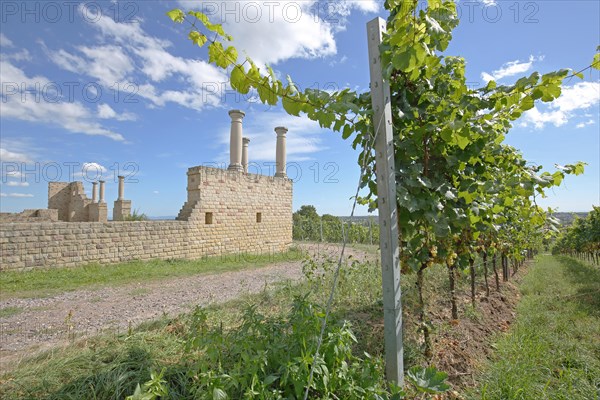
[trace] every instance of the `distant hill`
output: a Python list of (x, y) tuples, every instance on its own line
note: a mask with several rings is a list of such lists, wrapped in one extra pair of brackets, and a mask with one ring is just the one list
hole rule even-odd
[(581, 219), (586, 218), (588, 214), (588, 212), (557, 212), (553, 214), (552, 214), (555, 218), (559, 219), (562, 225), (571, 225), (573, 222), (576, 216)]
[(356, 216), (352, 217), (346, 216), (339, 216), (339, 217), (342, 221), (347, 222), (358, 223), (363, 225), (367, 225), (369, 224), (369, 220), (372, 220), (372, 223), (378, 223), (378, 216), (376, 215), (373, 215), (369, 216)]
[(176, 216), (148, 216), (148, 219), (151, 220), (175, 220), (176, 218)]

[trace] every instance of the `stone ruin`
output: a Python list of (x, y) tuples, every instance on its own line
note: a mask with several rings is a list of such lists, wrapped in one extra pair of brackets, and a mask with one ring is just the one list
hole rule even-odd
[(189, 168), (187, 172), (187, 198), (175, 221), (126, 221), (131, 212), (131, 200), (124, 200), (124, 178), (119, 176), (118, 197), (113, 206), (113, 221), (107, 221), (107, 206), (104, 196), (104, 181), (93, 182), (92, 200), (86, 196), (82, 182), (50, 182), (48, 189), (48, 210), (26, 210), (21, 213), (0, 213), (0, 270), (60, 266), (74, 266), (92, 262), (113, 263), (137, 259), (141, 260), (182, 258), (195, 259), (206, 256), (230, 253), (259, 253), (284, 251), (292, 242), (292, 181), (286, 177), (286, 127), (276, 127), (276, 171), (274, 176), (248, 173), (248, 139), (242, 136), (242, 121), (245, 115), (242, 111), (232, 109), (229, 113), (231, 119), (230, 142), (230, 163), (228, 169), (222, 169), (200, 166)]
[[(0, 222), (36, 222), (53, 221), (76, 222), (108, 222), (107, 204), (104, 199), (105, 187), (105, 181), (92, 182), (92, 199), (89, 199), (85, 193), (82, 182), (48, 182), (48, 209), (36, 209), (28, 210), (18, 213), (0, 213)], [(131, 200), (124, 200), (124, 177), (119, 175), (119, 198), (114, 202), (113, 211), (113, 221), (124, 221), (131, 215)], [(98, 183), (100, 195), (98, 200)]]

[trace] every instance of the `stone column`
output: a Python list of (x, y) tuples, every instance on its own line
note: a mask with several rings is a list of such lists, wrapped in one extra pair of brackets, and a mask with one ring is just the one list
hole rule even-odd
[(242, 151), (242, 157), (241, 161), (243, 169), (243, 170), (246, 174), (248, 171), (248, 147), (250, 140), (249, 138), (243, 136), (242, 140), (243, 144)]
[(98, 183), (97, 182), (93, 182), (92, 185), (92, 203), (96, 203), (97, 201), (97, 187)]
[(230, 140), (230, 164), (228, 168), (230, 170), (239, 171), (243, 171), (242, 162), (242, 121), (245, 115), (245, 113), (239, 110), (232, 110), (228, 112), (231, 119)]
[(99, 182), (99, 197), (98, 202), (95, 202), (96, 196), (96, 187), (97, 183), (93, 181), (93, 202), (88, 205), (88, 222), (107, 222), (107, 206), (105, 202), (105, 181), (101, 180)]
[(124, 200), (124, 176), (118, 176), (118, 200)]
[(276, 150), (276, 170), (275, 177), (286, 177), (286, 171), (285, 173), (286, 165), (286, 134), (289, 130), (285, 127), (276, 127), (275, 131), (277, 135)]
[(99, 182), (99, 203), (104, 203), (105, 201), (105, 181), (101, 180)]

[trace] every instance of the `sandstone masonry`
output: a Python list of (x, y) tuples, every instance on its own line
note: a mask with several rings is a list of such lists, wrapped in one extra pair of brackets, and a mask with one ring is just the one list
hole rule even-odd
[[(14, 214), (0, 216), (0, 271), (82, 265), (92, 263), (115, 263), (133, 260), (168, 259), (197, 259), (202, 257), (236, 253), (258, 254), (285, 251), (292, 242), (292, 183), (281, 169), (274, 177), (243, 172), (241, 154), (237, 150), (232, 163), (235, 167), (228, 170), (199, 166), (188, 169), (187, 199), (175, 221), (122, 221), (131, 206), (129, 201), (123, 200), (123, 190), (120, 181), (119, 198), (114, 205), (119, 215), (111, 222), (88, 222), (93, 221), (106, 221), (106, 204), (104, 200), (103, 182), (100, 182), (100, 201), (96, 202), (95, 184), (92, 199), (86, 197), (81, 182), (50, 182), (49, 187), (49, 210), (28, 210), (13, 218)], [(241, 141), (241, 124), (242, 112), (236, 111), (229, 114), (235, 116), (235, 140)], [(278, 163), (284, 164), (280, 158), (285, 152), (285, 142), (277, 148)]]

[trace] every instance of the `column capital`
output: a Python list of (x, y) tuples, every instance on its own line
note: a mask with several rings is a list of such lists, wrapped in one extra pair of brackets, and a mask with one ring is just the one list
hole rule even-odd
[(243, 136), (242, 141), (244, 145), (248, 145), (250, 141), (250, 139), (246, 137), (244, 137)]
[(233, 109), (235, 110), (230, 110), (228, 113), (232, 120), (233, 121), (237, 122), (237, 121), (241, 122), (241, 120), (245, 117), (245, 113), (243, 111)]
[(288, 132), (288, 128), (287, 127), (279, 126), (277, 127), (275, 127), (274, 130), (277, 134), (278, 135), (284, 135)]

